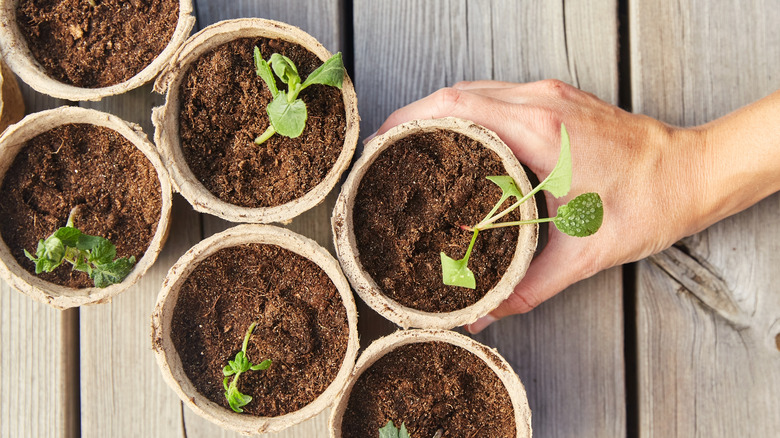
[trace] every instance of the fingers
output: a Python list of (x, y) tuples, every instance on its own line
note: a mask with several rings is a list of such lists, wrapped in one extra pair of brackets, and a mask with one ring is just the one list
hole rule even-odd
[(513, 88), (522, 85), (517, 83), (491, 80), (479, 80), (475, 81), (462, 81), (457, 83), (452, 87), (454, 88), (462, 90), (483, 89), (490, 88)]
[(540, 255), (532, 261), (525, 276), (510, 296), (488, 315), (465, 327), (472, 334), (478, 333), (494, 322), (506, 316), (522, 313), (526, 313), (580, 279), (585, 277), (579, 275), (579, 270), (575, 261), (561, 259), (562, 254), (567, 254), (558, 241), (550, 243)]
[(376, 135), (380, 135), (393, 127), (412, 120), (440, 118), (450, 116), (460, 117), (482, 125), (486, 126), (495, 115), (496, 111), (503, 111), (502, 103), (491, 98), (451, 88), (443, 88), (426, 97), (397, 110), (391, 114), (378, 130)]

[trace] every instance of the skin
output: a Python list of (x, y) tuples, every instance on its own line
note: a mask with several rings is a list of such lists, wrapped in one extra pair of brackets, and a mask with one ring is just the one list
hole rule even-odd
[(611, 267), (639, 260), (669, 247), (674, 243), (750, 206), (780, 189), (780, 148), (768, 133), (780, 123), (780, 91), (708, 124), (691, 128), (674, 127), (643, 115), (629, 113), (560, 81), (545, 80), (524, 84), (490, 81), (461, 82), (450, 88), (445, 88), (392, 113), (376, 133), (381, 134), (399, 124), (413, 120), (453, 116), (471, 120), (496, 132), (524, 164), (542, 181), (554, 167), (560, 151), (560, 124), (565, 124), (571, 137), (573, 168), (572, 188), (568, 196), (558, 199), (545, 192), (548, 212), (554, 212), (579, 193), (598, 192), (604, 201), (604, 223), (596, 234), (586, 238), (569, 237), (550, 226), (548, 244), (534, 260), (511, 296), (488, 315), (465, 328), (475, 334), (493, 322), (509, 315), (528, 312), (570, 285)]

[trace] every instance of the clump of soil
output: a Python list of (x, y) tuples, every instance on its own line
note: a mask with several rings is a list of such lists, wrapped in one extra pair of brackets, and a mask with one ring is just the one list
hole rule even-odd
[(302, 408), (319, 396), (336, 377), (346, 352), (349, 333), (346, 311), (337, 288), (324, 271), (311, 261), (292, 252), (274, 245), (249, 244), (220, 250), (199, 263), (183, 284), (174, 311), (171, 337), (182, 362), (186, 374), (197, 390), (207, 398), (229, 409), (224, 393), (222, 368), (240, 351), (245, 334), (252, 322), (258, 322), (249, 342), (247, 355), (254, 364), (270, 358), (273, 364), (267, 371), (250, 371), (241, 375), (238, 385), (240, 391), (254, 398), (244, 409), (249, 414), (260, 416), (279, 416)]
[[(123, 136), (108, 128), (85, 124), (68, 124), (51, 129), (29, 140), (18, 153), (3, 179), (0, 189), (0, 234), (18, 263), (30, 273), (35, 273), (35, 266), (23, 253), (24, 248), (35, 255), (37, 243), (65, 225), (72, 208), (79, 206), (74, 225), (85, 233), (109, 239), (117, 248), (118, 257), (134, 256), (138, 261), (143, 256), (155, 233), (161, 215), (162, 203), (161, 187), (155, 169), (149, 160)], [(44, 280), (61, 285), (76, 288), (93, 287), (93, 282), (85, 272), (72, 271), (70, 263), (65, 263), (52, 272), (39, 274)]]
[(95, 6), (88, 0), (20, 0), (16, 10), (18, 25), (34, 57), (50, 76), (64, 83), (85, 88), (100, 88), (124, 82), (137, 74), (152, 62), (164, 49), (170, 41), (178, 22), (179, 0), (93, 0)]
[(360, 438), (378, 436), (378, 430), (390, 420), (399, 428), (404, 422), (412, 437), (432, 437), (439, 429), (443, 429), (443, 437), (473, 437), (510, 438), (516, 436), (514, 413), (508, 392), (496, 374), (478, 357), (464, 349), (444, 342), (425, 342), (405, 345), (397, 348), (378, 360), (358, 378), (352, 389), (342, 424), (342, 438)]
[[(353, 210), (354, 229), (361, 263), (385, 294), (405, 306), (428, 312), (447, 312), (464, 308), (475, 303), (494, 287), (508, 267), (516, 249), (518, 234), (516, 226), (480, 232), (468, 265), (476, 277), (476, 289), (443, 285), (440, 256), (442, 251), (453, 259), (463, 258), (473, 233), (461, 229), (460, 225), (473, 226), (483, 219), (501, 197), (501, 190), (485, 177), (506, 174), (498, 155), (467, 136), (449, 131), (439, 131), (411, 134), (382, 152), (368, 170), (360, 183)], [(519, 212), (513, 212), (506, 220), (519, 220)]]
[[(346, 132), (346, 114), (341, 90), (332, 86), (312, 85), (299, 94), (308, 108), (308, 119), (301, 137), (289, 138), (276, 134), (261, 145), (254, 144), (254, 139), (264, 132), (269, 125), (266, 108), (273, 98), (268, 88), (256, 73), (253, 60), (253, 48), (257, 46), (266, 60), (274, 53), (284, 54), (295, 63), (302, 79), (323, 63), (317, 56), (298, 45), (280, 40), (244, 38), (226, 43), (205, 54), (191, 65), (180, 85), (181, 102), (179, 120), (179, 129), (184, 156), (192, 172), (209, 191), (225, 202), (246, 207), (269, 207), (283, 204), (301, 197), (323, 180), (335, 163), (342, 150)], [(287, 87), (277, 80), (280, 91)]]

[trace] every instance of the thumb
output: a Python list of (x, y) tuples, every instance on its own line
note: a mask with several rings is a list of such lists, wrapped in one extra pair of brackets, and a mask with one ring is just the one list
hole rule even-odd
[[(562, 244), (560, 238), (549, 243), (539, 256), (532, 261), (525, 276), (515, 288), (512, 294), (488, 315), (482, 317), (473, 323), (466, 325), (464, 329), (473, 334), (478, 333), (494, 322), (506, 316), (528, 312), (580, 279), (577, 273), (581, 271), (573, 266), (577, 261), (564, 257), (568, 260), (563, 260), (562, 254), (568, 254), (561, 249)], [(560, 267), (566, 265), (566, 270)]]

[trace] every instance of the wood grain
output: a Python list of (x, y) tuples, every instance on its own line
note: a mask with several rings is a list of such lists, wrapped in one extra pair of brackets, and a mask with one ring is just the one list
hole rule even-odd
[[(78, 383), (74, 365), (77, 361), (78, 341), (77, 337), (78, 309), (60, 311), (33, 300), (5, 284), (0, 282), (0, 436), (7, 437), (77, 437), (79, 428), (79, 410), (74, 398), (77, 394)], [(40, 95), (20, 80), (19, 84), (28, 114), (63, 105), (68, 102)]]
[[(613, 1), (580, 2), (440, 1), (419, 2), (407, 0), (390, 2), (355, 2), (355, 49), (356, 81), (364, 133), (374, 132), (393, 110), (460, 80), (491, 79), (520, 82), (549, 78), (557, 78), (581, 87), (612, 103), (617, 101), (617, 4)], [(602, 437), (625, 436), (625, 408), (621, 274), (619, 270), (610, 270), (572, 287), (527, 315), (507, 318), (493, 325), (476, 339), (498, 348), (518, 373), (526, 386), (532, 411), (534, 434), (541, 437), (584, 436)], [(361, 314), (361, 336), (366, 339), (366, 324), (378, 331), (372, 317)]]
[[(200, 240), (200, 217), (181, 197), (175, 196), (173, 205), (170, 234), (163, 250), (156, 262), (136, 285), (119, 295), (111, 303), (81, 308), (80, 324), (81, 406), (82, 437), (129, 436), (183, 436), (180, 401), (176, 395), (163, 381), (151, 350), (150, 329), (150, 315), (162, 282), (169, 268), (190, 247)], [(99, 102), (82, 103), (83, 106), (109, 112), (129, 121), (140, 124), (148, 135), (152, 134), (150, 116), (152, 106), (159, 105), (162, 98), (152, 93), (150, 84), (123, 95), (107, 98)]]
[[(776, 436), (780, 426), (780, 354), (776, 340), (780, 327), (780, 272), (776, 269), (780, 262), (780, 195), (776, 194), (742, 213), (717, 224), (681, 243), (678, 247), (639, 265), (637, 302), (640, 436), (689, 437)], [(775, 3), (757, 0), (744, 2), (680, 0), (648, 3), (636, 1), (630, 3), (631, 53), (633, 108), (638, 111), (677, 125), (697, 125), (711, 120), (777, 90), (780, 64), (780, 36), (776, 26), (780, 13)]]

